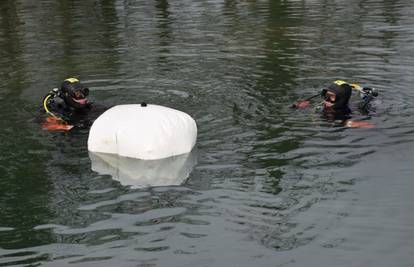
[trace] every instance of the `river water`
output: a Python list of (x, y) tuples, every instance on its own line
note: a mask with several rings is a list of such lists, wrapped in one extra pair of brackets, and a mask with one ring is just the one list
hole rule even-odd
[[(129, 0), (54, 1), (4, 0), (0, 5), (0, 266), (348, 266), (413, 266), (414, 230), (414, 169), (413, 165), (414, 141), (414, 3), (410, 0), (292, 0), (246, 1), (224, 0), (133, 1)], [(198, 124), (197, 148), (191, 155), (191, 163), (178, 185), (142, 187), (123, 182), (119, 176), (98, 173), (87, 150), (88, 129), (76, 129), (66, 133), (42, 131), (39, 122), (42, 118), (39, 107), (43, 96), (68, 76), (78, 76), (91, 90), (91, 98), (102, 110), (118, 104), (147, 102), (179, 109), (191, 115)], [(310, 96), (337, 78), (375, 87), (379, 91), (374, 110), (367, 116), (353, 115), (376, 125), (374, 129), (355, 129), (340, 127), (326, 121), (313, 109), (302, 111), (289, 109), (289, 104), (300, 98)]]

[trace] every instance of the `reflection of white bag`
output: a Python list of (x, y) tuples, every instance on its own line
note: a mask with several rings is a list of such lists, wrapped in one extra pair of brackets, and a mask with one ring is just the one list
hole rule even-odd
[(193, 150), (193, 152), (182, 155), (167, 158), (158, 160), (142, 160), (124, 157), (112, 154), (94, 153), (90, 152), (89, 155), (92, 165), (92, 170), (101, 174), (111, 175), (113, 179), (118, 181), (123, 185), (130, 185), (134, 188), (140, 188), (148, 186), (159, 186), (180, 185), (187, 179), (197, 161), (196, 154)]
[(95, 120), (90, 130), (88, 142), (88, 150), (94, 152), (118, 154), (122, 156), (147, 160), (151, 160), (165, 158), (190, 152), (195, 144), (197, 136), (197, 127), (195, 121), (186, 113), (166, 107), (155, 105), (150, 105), (144, 106), (136, 104), (130, 105), (120, 105), (113, 107), (105, 112)]

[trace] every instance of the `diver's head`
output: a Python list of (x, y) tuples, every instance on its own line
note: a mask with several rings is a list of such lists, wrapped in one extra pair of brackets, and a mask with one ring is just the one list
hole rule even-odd
[(78, 79), (74, 78), (68, 78), (62, 83), (61, 88), (60, 87), (62, 97), (67, 105), (79, 110), (89, 107), (89, 103), (87, 97), (89, 94), (89, 89), (85, 87), (82, 83), (80, 83)]
[(341, 81), (336, 81), (330, 85), (325, 89), (322, 92), (322, 96), (324, 99), (324, 107), (330, 109), (332, 109), (336, 111), (348, 110), (348, 103), (352, 93), (352, 88), (348, 83)]

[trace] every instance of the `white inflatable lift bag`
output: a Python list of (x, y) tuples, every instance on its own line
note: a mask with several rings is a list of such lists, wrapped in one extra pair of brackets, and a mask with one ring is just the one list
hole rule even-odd
[(131, 105), (120, 105), (112, 107), (96, 119), (90, 130), (88, 141), (88, 150), (92, 152), (117, 154), (121, 156), (135, 158), (145, 160), (152, 160), (166, 158), (187, 153), (191, 151), (195, 144), (197, 136), (197, 127), (195, 121), (187, 114), (183, 112), (163, 106), (152, 105), (129, 104)]

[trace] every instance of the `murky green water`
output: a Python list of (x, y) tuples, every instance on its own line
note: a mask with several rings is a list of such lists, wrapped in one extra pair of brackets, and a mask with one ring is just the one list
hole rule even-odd
[[(414, 4), (411, 0), (289, 1), (198, 1), (178, 0), (129, 1), (105, 0), (89, 1), (49, 0), (39, 1), (18, 0), (0, 2), (0, 266), (412, 266), (414, 241), (413, 191), (414, 115)], [(103, 110), (117, 104), (148, 102), (187, 111), (197, 122), (199, 131), (197, 149), (192, 156), (188, 179), (178, 186), (164, 186), (141, 189), (124, 183), (115, 177), (92, 171), (87, 146), (88, 129), (80, 129), (65, 133), (51, 133), (41, 130), (39, 109), (42, 96), (68, 76), (77, 76), (91, 88), (91, 97)], [(376, 111), (364, 118), (376, 125), (375, 129), (350, 129), (334, 127), (313, 110), (295, 112), (287, 106), (300, 97), (309, 96), (334, 79), (343, 79), (373, 86), (381, 90)]]

